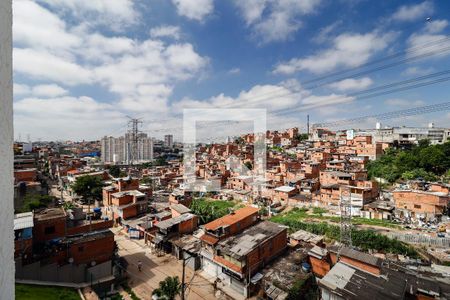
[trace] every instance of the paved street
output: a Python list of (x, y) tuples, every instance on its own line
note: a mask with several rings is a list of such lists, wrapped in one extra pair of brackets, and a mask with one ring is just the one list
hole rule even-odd
[[(126, 259), (129, 264), (127, 271), (130, 277), (129, 284), (133, 291), (142, 299), (151, 299), (151, 294), (153, 290), (159, 286), (159, 282), (163, 280), (168, 276), (179, 276), (181, 282), (182, 266), (181, 261), (176, 260), (173, 256), (167, 254), (159, 257), (151, 253), (148, 248), (142, 248), (143, 241), (129, 240), (124, 234), (116, 233), (116, 241), (119, 248), (119, 254)], [(231, 299), (223, 294), (215, 295), (213, 285), (197, 273), (186, 267), (186, 283), (189, 285), (186, 292), (186, 299), (192, 300), (199, 299)], [(137, 264), (139, 260), (144, 264), (141, 272), (138, 271)]]

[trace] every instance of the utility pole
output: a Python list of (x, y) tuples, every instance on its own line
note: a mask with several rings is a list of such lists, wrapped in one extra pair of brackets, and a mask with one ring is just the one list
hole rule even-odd
[(185, 272), (186, 260), (184, 256), (184, 251), (182, 250), (183, 259), (182, 274), (181, 292), (181, 300), (185, 300)]
[[(196, 256), (194, 256), (187, 252), (186, 252), (182, 249), (181, 248), (182, 260), (182, 274), (181, 293), (181, 300), (185, 300), (185, 292), (186, 288), (185, 279), (185, 268), (188, 260)], [(189, 254), (189, 255), (186, 259), (185, 254), (185, 253)], [(195, 276), (195, 273), (194, 274)]]
[(309, 118), (309, 114), (307, 114), (307, 131), (308, 137), (309, 139), (310, 131), (310, 127)]

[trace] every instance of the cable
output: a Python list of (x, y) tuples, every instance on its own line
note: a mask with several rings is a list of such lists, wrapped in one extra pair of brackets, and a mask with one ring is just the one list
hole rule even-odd
[[(424, 79), (428, 79), (450, 73), (450, 70), (444, 71), (419, 77), (412, 79), (398, 82), (374, 88), (364, 91), (362, 91), (346, 95), (345, 97), (339, 96), (329, 100), (334, 100), (333, 102), (329, 102), (307, 105), (304, 106), (298, 109), (292, 108), (275, 111), (272, 115), (282, 115), (296, 111), (304, 111), (321, 107), (340, 103), (344, 102), (348, 102), (349, 98), (364, 94), (369, 93), (369, 95), (362, 96), (357, 98), (356, 100), (366, 99), (388, 94), (400, 91), (403, 91), (416, 88), (434, 84), (450, 80), (450, 77), (445, 77), (441, 78), (431, 81), (413, 84), (418, 81), (423, 81)], [(398, 86), (405, 85), (406, 84), (412, 84), (406, 86), (370, 94), (370, 92), (378, 91), (386, 88), (390, 88)]]
[(417, 115), (435, 112), (446, 110), (450, 110), (450, 102), (445, 102), (443, 103), (435, 104), (431, 105), (412, 108), (408, 109), (393, 111), (385, 113), (370, 115), (363, 116), (349, 119), (338, 120), (332, 122), (318, 123), (312, 124), (313, 128), (324, 127), (336, 127), (342, 125), (357, 123), (369, 119), (384, 120), (408, 116)]
[[(399, 65), (417, 60), (435, 55), (439, 55), (450, 50), (450, 46), (445, 47), (437, 50), (419, 54), (415, 56), (409, 57), (399, 61), (390, 63), (386, 65), (381, 66), (342, 77), (329, 81), (311, 86), (306, 86), (305, 89), (313, 89), (336, 82), (350, 78), (359, 77), (374, 72), (390, 68)], [(450, 41), (450, 37), (446, 37), (435, 41), (417, 46), (407, 51), (401, 51), (395, 54), (370, 62), (364, 64), (360, 66), (345, 70), (336, 72), (316, 78), (303, 82), (305, 84), (316, 82), (331, 77), (338, 75), (343, 74), (385, 61), (399, 56), (402, 54), (407, 54), (419, 51), (423, 51), (424, 48), (428, 48), (447, 41)], [(276, 95), (276, 97), (282, 97), (294, 94), (296, 92), (288, 91), (287, 93), (277, 94), (278, 90), (283, 90), (288, 88), (283, 86), (264, 94), (260, 94), (257, 99), (264, 100), (270, 100), (271, 98), (263, 97), (269, 95)], [(231, 105), (219, 107), (222, 108), (234, 107), (240, 104), (234, 103)], [(251, 101), (255, 103), (260, 101)]]
[(347, 73), (357, 69), (362, 68), (376, 64), (385, 60), (387, 60), (401, 56), (401, 55), (415, 52), (418, 50), (422, 50), (431, 46), (442, 43), (446, 41), (450, 41), (450, 36), (428, 43), (430, 44), (426, 46), (427, 42), (423, 45), (419, 45), (410, 49), (406, 51), (400, 51), (395, 53), (370, 62), (365, 63), (357, 67), (335, 72), (330, 74), (315, 78), (304, 82), (304, 84), (312, 83), (315, 82), (320, 81), (324, 79), (338, 75)]

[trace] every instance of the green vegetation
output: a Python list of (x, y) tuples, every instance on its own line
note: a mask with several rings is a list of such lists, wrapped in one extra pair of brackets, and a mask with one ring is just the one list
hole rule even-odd
[(116, 178), (123, 177), (127, 176), (127, 173), (121, 170), (119, 166), (114, 166), (116, 165), (109, 167), (109, 174), (114, 177)]
[(103, 184), (101, 178), (96, 176), (84, 175), (86, 176), (81, 176), (77, 178), (75, 182), (72, 186), (72, 189), (76, 194), (81, 196), (85, 200), (100, 200), (102, 197), (102, 190)]
[[(293, 217), (298, 220), (313, 221), (327, 221), (336, 223), (340, 223), (340, 217), (336, 216), (324, 216), (323, 214), (328, 212), (325, 208), (314, 207), (311, 214), (309, 208), (297, 208), (286, 214)], [(402, 229), (402, 227), (392, 222), (386, 220), (370, 219), (358, 217), (353, 217), (352, 219), (353, 225), (368, 225), (384, 227), (389, 228)]]
[(67, 210), (75, 208), (77, 206), (72, 202), (64, 202), (63, 207), (66, 211)]
[(323, 208), (318, 207), (314, 207), (313, 210), (313, 214), (316, 214), (321, 216), (323, 214), (328, 212), (329, 211)]
[(284, 149), (282, 147), (278, 146), (274, 146), (270, 148), (272, 150), (278, 152), (282, 152), (280, 153), (284, 152)]
[(219, 200), (215, 200), (203, 198), (194, 199), (192, 203), (190, 208), (194, 214), (199, 215), (200, 223), (203, 224), (208, 223), (229, 213), (231, 208), (235, 207), (236, 203), (231, 201)]
[(129, 296), (130, 294), (131, 299), (134, 300), (141, 300), (132, 290), (127, 284), (122, 284), (122, 286), (125, 291)]
[(24, 203), (20, 211), (23, 212), (29, 212), (35, 210), (35, 209), (44, 208), (48, 207), (48, 205), (55, 202), (56, 198), (57, 197), (47, 195), (33, 194), (29, 194), (24, 197)]
[(302, 133), (304, 134), (298, 134), (295, 138), (296, 140), (300, 142), (306, 140), (308, 140), (309, 137), (307, 133)]
[(300, 278), (296, 280), (291, 288), (287, 292), (289, 293), (285, 300), (301, 300), (318, 299), (318, 287), (316, 282), (314, 276), (309, 276), (305, 278)]
[(15, 285), (16, 300), (75, 300), (79, 300), (81, 299), (78, 294), (74, 289), (60, 287), (38, 286), (19, 284)]
[[(411, 257), (417, 257), (417, 252), (411, 247), (397, 240), (389, 238), (383, 235), (377, 233), (372, 230), (362, 230), (352, 229), (352, 235), (353, 245), (360, 248), (365, 251), (372, 249), (382, 252), (407, 255)], [(307, 216), (305, 209), (295, 209), (285, 214), (281, 214), (271, 218), (271, 221), (283, 224), (284, 225), (289, 226), (291, 231), (296, 231), (301, 229), (315, 234), (322, 235), (334, 240), (340, 240), (340, 227), (336, 225), (332, 225), (325, 222), (306, 222), (302, 220)]]
[(172, 277), (168, 276), (164, 281), (160, 281), (159, 284), (159, 288), (155, 289), (152, 294), (156, 295), (161, 299), (167, 300), (171, 300), (175, 299), (175, 297), (181, 293), (181, 284), (177, 275)]
[(388, 149), (384, 155), (379, 159), (368, 163), (368, 173), (369, 177), (380, 177), (392, 183), (400, 179), (414, 179), (421, 178), (432, 181), (437, 179), (441, 176), (445, 177), (450, 175), (450, 142), (439, 145), (430, 145), (428, 140), (421, 140), (419, 145), (415, 146), (410, 150), (404, 150)]
[(248, 170), (252, 170), (253, 168), (253, 166), (251, 162), (248, 161), (243, 164), (247, 167)]

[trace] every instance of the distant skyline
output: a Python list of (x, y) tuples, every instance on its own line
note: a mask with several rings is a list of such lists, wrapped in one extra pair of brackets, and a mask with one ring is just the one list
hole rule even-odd
[[(366, 63), (405, 50), (449, 37), (450, 1), (279, 0), (217, 1), (211, 0), (151, 0), (147, 1), (107, 0), (14, 0), (14, 81), (15, 137), (30, 135), (33, 140), (66, 140), (99, 139), (105, 135), (121, 136), (126, 130), (127, 116), (142, 117), (145, 132), (160, 139), (165, 134), (173, 134), (179, 141), (182, 108), (268, 108), (268, 129), (305, 126), (306, 113), (310, 113), (311, 123), (324, 122), (449, 101), (450, 81), (421, 88), (360, 100), (348, 95), (354, 92), (420, 76), (450, 69), (450, 52), (350, 79), (335, 82), (315, 88), (306, 82), (312, 79)], [(447, 111), (384, 121), (386, 125), (426, 126), (430, 121), (439, 126), (450, 126), (450, 113)], [(210, 134), (225, 135), (238, 132), (238, 127), (215, 127)], [(303, 111), (295, 111), (305, 105), (329, 103), (341, 98), (341, 103)], [(365, 124), (356, 124), (352, 127), (375, 127), (375, 122), (370, 120)], [(283, 110), (285, 114), (270, 116), (274, 110)], [(450, 47), (450, 38), (439, 46)], [(175, 129), (167, 132), (160, 130), (166, 127)]]

